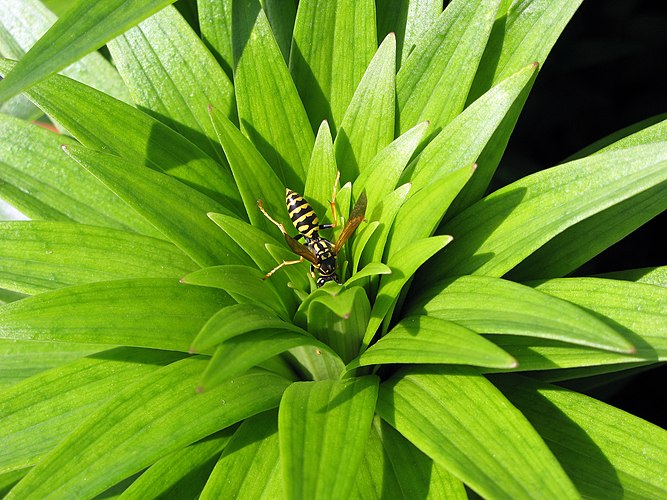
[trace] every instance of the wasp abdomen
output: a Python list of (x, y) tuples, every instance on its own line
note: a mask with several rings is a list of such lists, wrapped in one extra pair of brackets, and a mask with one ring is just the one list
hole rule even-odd
[(319, 220), (313, 209), (310, 205), (301, 195), (286, 187), (286, 203), (289, 216), (298, 232), (308, 239), (318, 238)]

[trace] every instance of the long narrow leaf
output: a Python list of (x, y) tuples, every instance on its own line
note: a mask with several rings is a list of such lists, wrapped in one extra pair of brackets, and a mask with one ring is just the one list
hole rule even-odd
[(357, 358), (347, 365), (346, 371), (357, 367), (378, 364), (400, 364), (404, 363), (425, 364), (460, 364), (501, 368), (512, 368), (518, 365), (516, 360), (492, 343), (471, 330), (451, 322), (426, 316), (413, 316), (404, 319), (377, 342)]
[[(156, 371), (121, 392), (105, 405), (93, 412), (76, 431), (71, 434), (33, 469), (12, 491), (9, 498), (42, 497), (94, 496), (112, 485), (151, 464), (161, 457), (252, 415), (276, 406), (287, 384), (285, 379), (263, 371), (248, 374), (208, 392), (195, 394), (195, 383), (205, 361), (197, 358), (188, 358)], [(147, 412), (145, 408), (158, 408), (160, 413)]]
[(120, 348), (89, 356), (35, 376), (0, 393), (0, 405), (3, 425), (0, 431), (0, 472), (35, 465), (41, 457), (52, 449), (80, 424), (91, 412), (102, 405), (119, 391), (157, 369), (181, 358), (181, 354), (155, 350)]
[(396, 47), (395, 38), (391, 33), (382, 43), (369, 65), (346, 111), (337, 134), (334, 146), (337, 163), (343, 182), (354, 180), (360, 172), (364, 172), (372, 167), (371, 161), (377, 153), (390, 143), (394, 137), (395, 107), (395, 51)]
[(129, 164), (127, 160), (81, 147), (68, 146), (63, 148), (68, 155), (74, 159), (117, 194), (129, 205), (142, 215), (179, 248), (201, 266), (213, 265), (225, 262), (248, 263), (250, 260), (234, 241), (218, 228), (207, 216), (208, 211), (227, 212), (222, 205), (171, 177), (141, 166)]
[(155, 118), (169, 126), (203, 150), (212, 158), (224, 158), (208, 114), (208, 106), (212, 105), (230, 117), (235, 116), (234, 90), (227, 76), (190, 27), (178, 13), (174, 7), (168, 6), (108, 44), (112, 57), (131, 92), (134, 102)]
[(298, 7), (290, 56), (290, 71), (306, 110), (313, 130), (317, 129), (322, 120), (327, 120), (333, 132), (337, 131), (353, 95), (377, 48), (375, 5), (372, 0), (306, 0), (300, 2)]
[(457, 239), (448, 250), (446, 259), (437, 258), (434, 263), (435, 272), (428, 279), (446, 276), (469, 274), (501, 276), (557, 235), (580, 222), (636, 195), (651, 189), (667, 180), (667, 143), (659, 143), (598, 154), (536, 173), (497, 191), (466, 210), (445, 226), (445, 231), (456, 236), (465, 232), (465, 237)]
[(443, 127), (462, 111), (472, 82), (493, 24), (500, 0), (456, 0), (448, 4), (446, 9), (428, 31), (417, 40), (415, 48), (402, 66), (397, 76), (397, 104), (399, 112), (398, 125), (401, 134), (421, 121), (429, 120), (436, 129)]
[(233, 77), (233, 70), (232, 37), (231, 33), (232, 29), (232, 0), (197, 0), (197, 7), (202, 40), (209, 49), (231, 81)]
[(480, 333), (511, 334), (551, 339), (623, 353), (632, 353), (635, 349), (630, 341), (590, 313), (563, 300), (556, 299), (546, 293), (538, 293), (529, 287), (501, 279), (479, 276), (467, 276), (443, 282), (426, 293), (426, 297), (417, 300), (417, 304), (409, 309), (412, 314), (424, 314), (459, 323)]
[(64, 288), (0, 306), (0, 337), (11, 339), (28, 339), (40, 341), (72, 342), (150, 347), (187, 352), (192, 339), (205, 323), (217, 310), (232, 303), (231, 299), (221, 291), (208, 288), (183, 285), (172, 279), (136, 279), (101, 282)]
[[(536, 286), (538, 291), (566, 300), (593, 312), (612, 328), (627, 336), (640, 348), (651, 348), (660, 356), (667, 356), (667, 325), (665, 321), (667, 314), (667, 288), (649, 284), (594, 278), (552, 279)], [(604, 301), (594, 300), (600, 294), (604, 296)]]
[[(141, 164), (176, 177), (193, 187), (214, 198), (228, 209), (236, 213), (242, 213), (239, 194), (233, 183), (230, 172), (192, 143), (170, 128), (143, 112), (92, 88), (59, 75), (55, 75), (27, 90), (26, 95), (48, 115), (68, 130), (75, 138), (88, 147), (116, 154), (135, 164)], [(4, 73), (14, 66), (12, 62), (0, 58), (0, 73)], [(81, 116), (95, 116), (96, 120), (81, 120)]]
[(394, 427), (420, 449), (482, 496), (490, 498), (578, 498), (577, 491), (543, 441), (521, 413), (507, 401), (497, 389), (473, 368), (415, 368), (403, 370), (381, 385), (378, 401), (378, 412), (382, 418)]
[(277, 412), (269, 411), (246, 419), (237, 430), (213, 470), (200, 497), (204, 500), (216, 500), (222, 498), (280, 498), (283, 492), (282, 487), (278, 437)]
[(536, 382), (528, 378), (515, 376), (506, 376), (492, 380), (522, 412), (540, 434), (583, 496), (589, 498), (615, 497), (660, 498), (667, 493), (663, 472), (667, 469), (667, 431), (613, 407), (583, 395), (558, 387)]
[(233, 13), (234, 82), (241, 126), (242, 130), (277, 173), (283, 184), (301, 190), (314, 141), (314, 135), (304, 108), (267, 20), (258, 0), (232, 3)]
[(378, 380), (374, 375), (347, 381), (337, 381), (305, 382), (292, 384), (286, 391), (281, 402), (278, 419), (281, 459), (286, 496), (290, 498), (347, 498), (354, 485), (356, 472), (364, 453), (364, 446), (370, 430), (377, 396)]
[(25, 293), (32, 294), (65, 286), (113, 279), (150, 277), (163, 278), (169, 277), (178, 278), (196, 269), (197, 265), (173, 245), (165, 241), (117, 230), (79, 224), (51, 222), (25, 221), (21, 222), (0, 222), (0, 286)]
[[(20, 59), (49, 28), (56, 22), (57, 18), (43, 3), (38, 0), (7, 1), (3, 0), (0, 5), (0, 31), (6, 30), (11, 39), (15, 44), (15, 50), (8, 50), (3, 46), (9, 43), (0, 35), (0, 53), (5, 57), (13, 59)], [(98, 89), (125, 102), (129, 102), (129, 93), (118, 73), (109, 61), (97, 52), (92, 52), (63, 69), (61, 73), (69, 77)]]
[(58, 151), (62, 144), (74, 144), (71, 139), (53, 133), (24, 121), (0, 114), (0, 196), (31, 218), (58, 221), (76, 221), (81, 223), (121, 229), (128, 229), (152, 236), (161, 234), (139, 214), (127, 209), (127, 205), (117, 196), (75, 162)]
[(83, 56), (99, 48), (105, 43), (147, 17), (173, 2), (173, 0), (131, 0), (128, 5), (128, 0), (106, 0), (108, 1), (91, 3), (86, 1), (80, 1), (55, 23), (48, 31), (28, 52), (14, 71), (0, 85), (0, 102), (17, 94), (31, 85), (66, 67)]

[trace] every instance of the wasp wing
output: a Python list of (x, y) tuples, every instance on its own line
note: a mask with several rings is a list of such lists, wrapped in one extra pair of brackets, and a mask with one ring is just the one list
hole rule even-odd
[(286, 233), (284, 233), (285, 240), (292, 251), (296, 254), (304, 258), (313, 264), (317, 266), (319, 262), (317, 256), (306, 246), (300, 243), (295, 239), (290, 236)]
[(354, 207), (353, 208), (349, 218), (342, 230), (334, 248), (334, 253), (338, 254), (340, 250), (362, 221), (364, 220), (367, 202), (366, 194), (364, 190), (359, 197)]

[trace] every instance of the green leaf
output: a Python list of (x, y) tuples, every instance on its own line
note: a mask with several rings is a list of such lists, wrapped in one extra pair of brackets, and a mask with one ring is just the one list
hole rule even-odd
[(324, 120), (321, 124), (316, 137), (307, 173), (304, 189), (304, 196), (314, 208), (316, 213), (324, 215), (329, 208), (333, 197), (332, 194), (337, 175), (337, 169), (331, 134), (328, 123)]
[(457, 367), (406, 368), (381, 385), (377, 409), (379, 415), (421, 450), (480, 495), (487, 498), (578, 498), (577, 492), (557, 461), (524, 416), (514, 407), (481, 375), (471, 368)]
[(131, 0), (129, 4), (126, 0), (108, 0), (104, 2), (93, 3), (86, 1), (80, 1), (70, 9), (53, 25), (45, 35), (38, 40), (22, 59), (15, 70), (0, 83), (0, 101), (3, 101), (75, 62), (83, 56), (99, 48), (108, 41), (167, 5), (171, 4), (174, 0)]
[[(548, 0), (527, 0), (519, 2), (503, 1), (495, 23), (468, 97), (468, 102), (472, 102), (494, 85), (529, 64), (544, 63), (552, 47), (580, 4), (583, 0), (569, 0), (554, 3)], [(482, 169), (453, 204), (452, 214), (457, 214), (479, 200), (485, 193), (504, 152), (512, 132), (532, 87), (532, 80), (516, 99), (512, 107), (502, 121), (477, 160)]]
[(211, 474), (204, 489), (199, 497), (203, 500), (216, 500), (222, 498), (279, 498), (283, 495), (278, 435), (277, 415), (275, 411), (269, 411), (251, 417), (245, 420), (234, 434)]
[(567, 158), (567, 161), (583, 158), (592, 154), (600, 152), (619, 149), (651, 143), (663, 142), (667, 131), (667, 113), (662, 113), (651, 117), (617, 131), (597, 141)]
[(667, 287), (667, 266), (661, 266), (657, 267), (642, 268), (601, 274), (597, 276), (603, 278), (618, 279), (622, 280), (639, 282), (658, 286)]
[[(537, 64), (530, 64), (497, 84), (447, 124), (426, 146), (409, 166), (403, 179), (405, 181), (410, 180), (414, 185), (414, 189), (419, 189), (432, 183), (439, 182), (447, 175), (477, 161), (491, 139), (515, 105), (529, 86), (537, 72)], [(494, 170), (489, 170), (486, 164), (480, 164), (476, 176), (492, 177)]]
[(192, 492), (192, 483), (195, 479), (203, 488), (222, 450), (227, 446), (235, 431), (235, 427), (228, 428), (182, 449), (173, 452), (157, 461), (137, 478), (122, 494), (123, 500), (140, 500), (150, 497), (162, 496), (173, 498), (183, 497)]
[(622, 353), (634, 353), (635, 349), (625, 336), (618, 333), (599, 319), (582, 308), (520, 284), (496, 278), (480, 276), (465, 276), (443, 282), (425, 292), (409, 310), (410, 314), (422, 314), (456, 322), (479, 333), (520, 335), (557, 340)]
[(364, 333), (370, 314), (371, 306), (365, 290), (357, 285), (334, 295), (322, 294), (312, 300), (308, 307), (308, 331), (314, 336), (332, 348), (341, 358), (344, 362), (348, 362), (358, 355)]
[(291, 44), (295, 21), (296, 13), (296, 3), (291, 0), (261, 0), (261, 4), (269, 22), (274, 36), (286, 63), (289, 61)]
[[(48, 115), (63, 126), (85, 146), (118, 155), (135, 164), (142, 164), (156, 170), (164, 172), (179, 179), (198, 190), (214, 198), (234, 213), (242, 213), (240, 197), (234, 185), (230, 172), (185, 138), (157, 120), (125, 103), (116, 100), (99, 91), (59, 75), (55, 75), (27, 91), (26, 95)], [(13, 62), (0, 59), (0, 74), (13, 66)], [(95, 120), (81, 120), (81, 116), (96, 116)]]
[(409, 499), (422, 498), (467, 500), (467, 496), (463, 484), (418, 449), (394, 429), (376, 416), (366, 444), (364, 459), (357, 474), (356, 489), (353, 498), (394, 498)]
[[(507, 275), (513, 280), (524, 281), (528, 279), (551, 278), (565, 276), (667, 209), (667, 188), (664, 183), (658, 183), (653, 187), (620, 202), (590, 217), (567, 229), (544, 245), (522, 262)], [(664, 143), (667, 133), (667, 120), (606, 147), (601, 151), (615, 151), (642, 145)]]
[(231, 33), (232, 29), (232, 0), (197, 0), (197, 7), (202, 40), (214, 56), (231, 81), (233, 78), (233, 72), (232, 37)]
[[(25, 0), (18, 2), (9, 2), (3, 3), (3, 8), (0, 14), (0, 32), (6, 32), (0, 38), (0, 53), (5, 57), (17, 60), (21, 58), (34, 44), (57, 20), (56, 16), (38, 0)], [(92, 52), (69, 65), (62, 70), (62, 74), (100, 90), (107, 94), (127, 102), (129, 101), (129, 93), (114, 67), (99, 52)]]
[(373, 375), (348, 381), (329, 380), (317, 382), (302, 382), (292, 384), (285, 392), (281, 401), (278, 419), (281, 459), (286, 496), (290, 498), (348, 498), (354, 485), (356, 472), (362, 460), (366, 441), (370, 430), (377, 396), (378, 378)]
[(194, 272), (182, 278), (180, 282), (196, 285), (223, 289), (239, 302), (255, 304), (269, 311), (273, 311), (280, 317), (284, 319), (291, 318), (293, 311), (288, 310), (289, 305), (271, 282), (262, 278), (264, 274), (256, 268), (238, 265), (225, 265), (205, 268)]
[(403, 134), (379, 152), (369, 164), (368, 168), (363, 171), (355, 181), (353, 191), (357, 198), (363, 190), (367, 192), (368, 206), (367, 213), (372, 214), (381, 201), (394, 190), (403, 171), (415, 151), (424, 138), (429, 126), (429, 122), (422, 122)]
[[(381, 260), (384, 254), (386, 242), (393, 224), (396, 215), (403, 204), (408, 197), (411, 190), (411, 184), (405, 184), (384, 197), (367, 218), (369, 220), (377, 220), (380, 224), (366, 245), (360, 260), (361, 264), (371, 265), (370, 263), (377, 262)], [(358, 236), (359, 239), (363, 238), (366, 231), (370, 231), (370, 223), (367, 227), (362, 227)]]
[(471, 330), (451, 322), (427, 316), (412, 316), (404, 319), (360, 356), (346, 366), (347, 371), (357, 367), (378, 364), (460, 364), (501, 368), (512, 368), (517, 366), (516, 360), (492, 343)]
[(453, 0), (430, 29), (417, 40), (415, 47), (400, 69), (396, 81), (397, 105), (399, 112), (397, 127), (401, 133), (428, 119), (434, 128), (439, 129), (443, 127), (462, 111), (471, 85), (494, 21), (500, 0), (473, 1)]
[(121, 390), (148, 375), (160, 367), (177, 360), (183, 355), (162, 351), (141, 349), (121, 348), (106, 351), (73, 361), (66, 365), (44, 372), (0, 392), (0, 404), (3, 424), (0, 433), (0, 472), (34, 465), (68, 435), (91, 413), (117, 394)]
[(471, 102), (497, 83), (526, 65), (536, 61), (543, 65), (549, 53), (569, 21), (583, 0), (568, 0), (556, 3), (546, 0), (529, 0), (521, 2), (503, 2), (500, 8), (474, 82), (467, 102)]
[(314, 141), (314, 135), (303, 106), (265, 14), (258, 0), (232, 3), (234, 27), (232, 35), (234, 54), (234, 79), (241, 129), (274, 169), (283, 184), (301, 190)]
[(317, 128), (322, 120), (327, 120), (334, 133), (340, 125), (353, 95), (377, 48), (375, 4), (372, 0), (305, 0), (299, 2), (293, 36), (289, 65), (293, 81), (303, 102), (313, 130)]
[(608, 367), (612, 365), (629, 365), (630, 363), (663, 361), (667, 360), (667, 355), (659, 356), (651, 346), (638, 343), (637, 352), (632, 354), (605, 351), (558, 341), (540, 338), (501, 334), (492, 336), (494, 343), (517, 359), (520, 371), (549, 370), (561, 370), (571, 368), (596, 367)]
[(612, 328), (633, 342), (640, 351), (645, 350), (663, 357), (667, 356), (667, 326), (665, 322), (667, 315), (667, 288), (649, 284), (596, 278), (567, 278), (547, 281), (536, 286), (538, 291), (569, 301), (591, 312)]
[(0, 368), (0, 390), (4, 389), (44, 371), (65, 365), (82, 357), (108, 348), (108, 346), (101, 345), (81, 344), (74, 343), (70, 344), (62, 342), (54, 343), (35, 342), (28, 340), (0, 339), (0, 357), (2, 361)]
[(199, 391), (209, 390), (223, 382), (246, 372), (251, 368), (286, 351), (303, 346), (312, 347), (320, 353), (325, 352), (332, 357), (336, 357), (335, 353), (329, 349), (327, 345), (315, 340), (312, 336), (283, 329), (263, 329), (254, 331), (228, 339), (218, 346), (205, 371), (198, 386)]
[(360, 173), (369, 170), (373, 164), (371, 160), (394, 139), (395, 107), (396, 42), (394, 34), (389, 34), (377, 50), (358, 86), (346, 111), (337, 134), (334, 145), (337, 163), (343, 182), (354, 180)]
[(108, 46), (112, 56), (132, 95), (133, 101), (154, 118), (168, 126), (193, 143), (212, 158), (220, 158), (224, 163), (224, 158), (208, 113), (208, 106), (212, 105), (230, 117), (236, 115), (234, 90), (230, 80), (198, 37), (173, 6), (169, 6), (110, 42)]
[(394, 31), (397, 41), (397, 63), (402, 64), (411, 52), (421, 36), (428, 31), (437, 20), (443, 8), (442, 2), (435, 0), (376, 0), (377, 14), (378, 40), (382, 39), (388, 34)]
[(122, 345), (157, 348), (187, 352), (192, 339), (205, 323), (216, 311), (233, 302), (226, 294), (214, 289), (183, 285), (172, 279), (136, 279), (101, 282), (69, 287), (44, 293), (15, 302), (0, 306), (0, 338), (45, 341)]
[(128, 204), (148, 220), (165, 236), (200, 266), (208, 266), (224, 262), (249, 263), (249, 258), (225, 233), (219, 230), (206, 214), (211, 211), (225, 211), (224, 207), (213, 200), (171, 177), (138, 165), (129, 166), (126, 160), (82, 147), (68, 146), (63, 148), (67, 154), (112, 190)]
[(163, 278), (170, 277), (177, 278), (196, 269), (196, 265), (173, 245), (165, 241), (113, 229), (69, 223), (29, 221), (15, 222), (0, 222), (0, 286), (29, 294), (33, 294), (66, 286), (113, 279), (150, 277)]
[(432, 235), (450, 204), (475, 172), (476, 164), (455, 171), (445, 176), (436, 183), (432, 183), (418, 191), (410, 190), (411, 195), (398, 211), (393, 224), (386, 247), (385, 254), (391, 256), (413, 242)]
[(667, 179), (667, 142), (598, 154), (536, 173), (504, 187), (467, 209), (444, 226), (446, 233), (456, 235), (465, 234), (464, 238), (458, 238), (448, 250), (446, 258), (435, 258), (434, 271), (427, 277), (432, 280), (446, 276), (469, 274), (501, 276), (560, 233), (584, 220), (658, 185)]
[(234, 304), (220, 310), (205, 324), (192, 343), (190, 349), (190, 353), (201, 353), (233, 337), (256, 330), (269, 329), (279, 329), (290, 330), (299, 334), (308, 335), (307, 332), (290, 322), (281, 319), (270, 311), (252, 304)]
[(399, 293), (403, 287), (420, 266), (445, 246), (453, 239), (449, 236), (437, 236), (416, 241), (408, 245), (391, 256), (387, 263), (393, 273), (381, 277), (380, 285), (363, 340), (363, 346), (368, 346), (386, 315), (391, 311), (398, 298)]
[(220, 142), (224, 150), (231, 167), (235, 182), (241, 195), (246, 212), (252, 225), (262, 228), (267, 231), (275, 229), (272, 223), (265, 218), (256, 204), (261, 200), (265, 209), (278, 221), (291, 227), (285, 206), (285, 185), (267, 162), (252, 144), (234, 125), (231, 121), (215, 108), (210, 108), (210, 114)]
[[(284, 252), (280, 253), (293, 255), (283, 242), (276, 240), (258, 228), (236, 218), (220, 214), (209, 213), (208, 216), (240, 246), (251, 258), (259, 269), (269, 272), (280, 261), (273, 257), (274, 252), (270, 251), (269, 247), (284, 247)], [(278, 283), (276, 288), (286, 287), (289, 280), (300, 288), (306, 288), (308, 281), (300, 266), (286, 266), (278, 273), (272, 275), (271, 279)], [(287, 300), (286, 294), (282, 294), (283, 298)]]
[[(72, 221), (121, 229), (127, 229), (154, 236), (161, 234), (142, 217), (130, 210), (124, 202), (74, 161), (62, 154), (59, 149), (62, 144), (74, 144), (71, 139), (50, 132), (33, 124), (0, 114), (0, 196), (31, 218), (64, 221)], [(47, 164), (51, 168), (42, 168)]]
[[(92, 497), (121, 480), (141, 470), (165, 455), (252, 415), (276, 406), (287, 384), (285, 379), (260, 370), (236, 379), (208, 392), (196, 395), (193, 388), (205, 362), (198, 358), (190, 358), (172, 364), (154, 372), (123, 390), (109, 402), (95, 411), (51, 453), (43, 459), (12, 491), (10, 498), (43, 497), (49, 495), (61, 497), (81, 496)], [(146, 411), (146, 407), (159, 409), (159, 413)]]
[(492, 379), (513, 404), (517, 406), (540, 434), (572, 480), (583, 497), (591, 498), (661, 498), (667, 493), (663, 472), (667, 469), (667, 432), (641, 419), (581, 394), (559, 387), (536, 382), (528, 378), (516, 376), (505, 376)]

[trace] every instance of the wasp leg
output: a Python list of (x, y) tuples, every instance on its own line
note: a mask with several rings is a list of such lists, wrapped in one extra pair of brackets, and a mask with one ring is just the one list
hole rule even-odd
[(310, 269), (310, 274), (313, 279), (317, 278), (316, 277), (315, 270), (316, 269), (314, 265), (311, 264)]
[(269, 272), (263, 277), (263, 280), (266, 280), (278, 270), (284, 266), (298, 264), (304, 261), (304, 257), (299, 258), (301, 259), (289, 261), (284, 261)]
[[(267, 213), (263, 207), (262, 203), (262, 199), (257, 201), (258, 207), (265, 217), (269, 219), (273, 224), (277, 226), (283, 235), (287, 234), (285, 230), (283, 225), (275, 220)], [(269, 274), (273, 274), (273, 271), (270, 273)]]
[(338, 221), (336, 207), (337, 186), (340, 180), (340, 171), (337, 171), (336, 179), (335, 180), (332, 191), (332, 198), (330, 202), (330, 207), (331, 207), (333, 223), (320, 225), (318, 229), (321, 230), (333, 228), (337, 227)]

